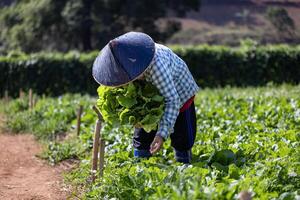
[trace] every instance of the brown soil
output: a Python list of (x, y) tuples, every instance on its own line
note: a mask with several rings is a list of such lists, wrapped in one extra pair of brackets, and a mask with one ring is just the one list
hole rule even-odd
[(62, 172), (71, 167), (64, 165), (53, 167), (50, 166), (42, 160), (35, 156), (41, 152), (41, 145), (36, 142), (32, 135), (27, 134), (13, 135), (0, 133), (0, 199), (7, 200), (56, 200), (67, 199), (68, 191), (63, 184)]

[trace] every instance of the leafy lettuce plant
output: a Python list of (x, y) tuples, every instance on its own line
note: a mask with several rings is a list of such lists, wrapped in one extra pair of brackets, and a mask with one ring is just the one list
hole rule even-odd
[(137, 127), (142, 127), (145, 131), (149, 132), (156, 129), (159, 122), (163, 114), (164, 106), (164, 99), (159, 93), (156, 87), (149, 83), (141, 81), (135, 81), (125, 86), (116, 88), (109, 87), (101, 85), (97, 90), (99, 97), (97, 101), (97, 105), (102, 115), (104, 120), (111, 126), (123, 125), (131, 125)]

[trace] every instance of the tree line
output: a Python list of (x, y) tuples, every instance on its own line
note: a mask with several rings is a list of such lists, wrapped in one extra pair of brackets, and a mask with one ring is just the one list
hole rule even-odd
[(157, 41), (164, 41), (181, 28), (180, 23), (172, 18), (166, 18), (166, 16), (184, 16), (188, 10), (199, 10), (200, 0), (141, 0), (137, 1), (129, 0), (34, 0), (15, 0), (9, 5), (3, 6), (0, 11), (0, 51), (19, 50), (26, 52), (35, 52), (43, 50), (68, 51), (74, 49), (81, 51), (89, 51), (93, 49), (99, 49), (111, 39), (125, 32), (133, 30), (137, 31), (141, 31), (151, 35)]

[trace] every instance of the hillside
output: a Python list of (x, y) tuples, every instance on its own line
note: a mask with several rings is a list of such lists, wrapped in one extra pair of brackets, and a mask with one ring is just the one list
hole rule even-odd
[[(251, 38), (259, 41), (263, 43), (299, 42), (300, 12), (300, 0), (292, 0), (288, 1), (274, 0), (225, 0), (221, 1), (215, 0), (202, 0), (202, 5), (198, 12), (191, 12), (184, 18), (179, 19), (182, 23), (182, 30), (174, 35), (169, 41), (169, 43), (194, 44), (202, 43), (219, 44), (226, 44), (235, 45), (239, 43), (239, 39)], [(298, 33), (298, 37), (288, 41), (286, 38), (280, 38), (271, 23), (265, 17), (267, 8), (272, 6), (275, 7), (281, 7), (287, 10), (288, 14), (294, 21)]]

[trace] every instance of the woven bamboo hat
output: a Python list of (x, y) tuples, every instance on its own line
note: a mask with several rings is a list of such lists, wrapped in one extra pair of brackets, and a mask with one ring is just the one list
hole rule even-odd
[(101, 52), (94, 61), (92, 73), (94, 78), (99, 84), (107, 86), (116, 87), (124, 85), (138, 78), (149, 67), (154, 56), (155, 50), (155, 44), (151, 37), (144, 33), (136, 32), (129, 32), (114, 39), (109, 42), (101, 51)]

